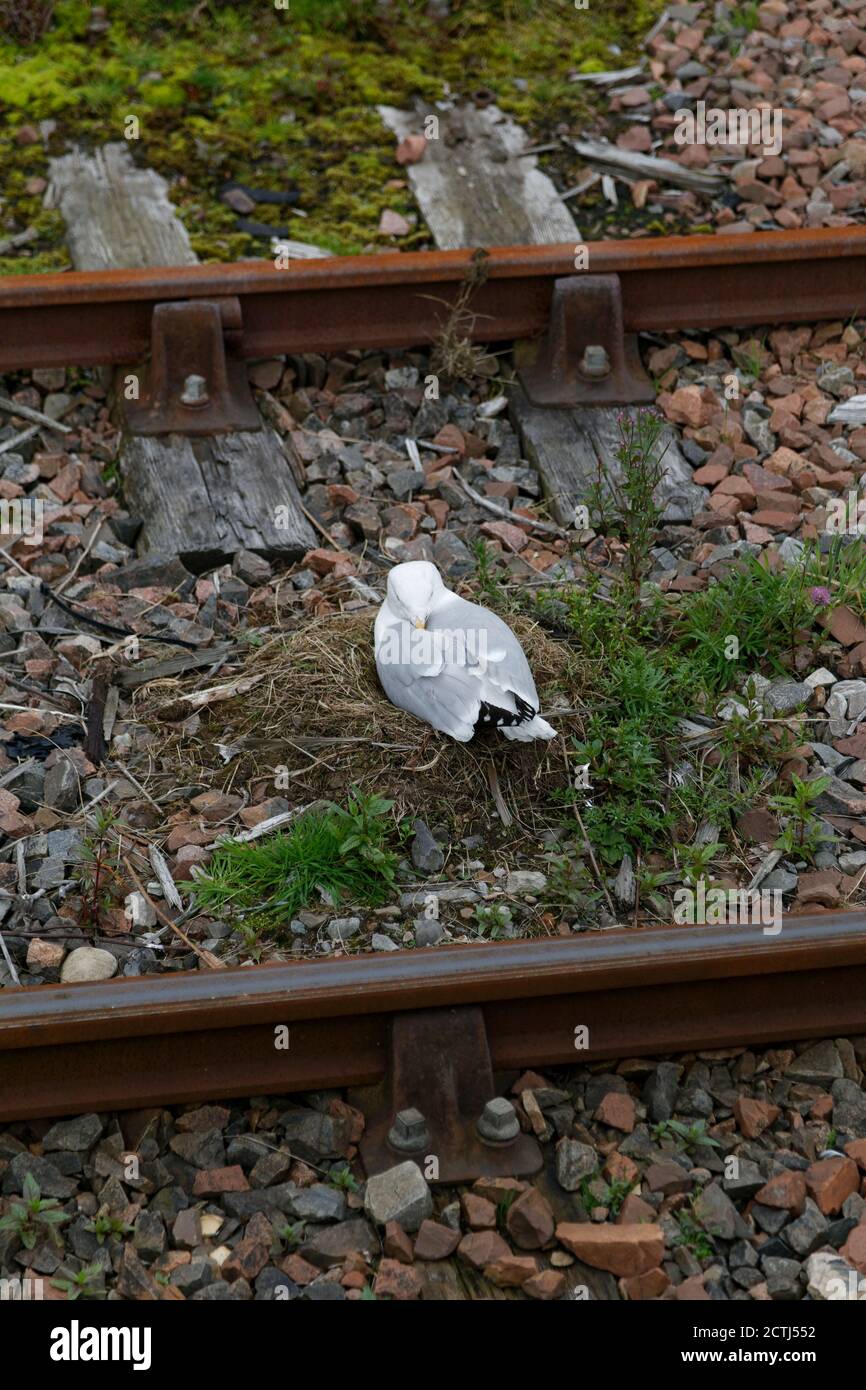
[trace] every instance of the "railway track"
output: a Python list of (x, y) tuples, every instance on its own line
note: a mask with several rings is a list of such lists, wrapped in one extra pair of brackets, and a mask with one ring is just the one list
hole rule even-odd
[[(310, 964), (274, 965), (70, 988), (51, 985), (0, 994), (0, 1120), (275, 1090), (282, 1092), (326, 1086), (378, 1086), (364, 1154), (371, 1172), (394, 1161), (384, 1137), (395, 1112), (436, 1086), (441, 1181), (515, 1169), (515, 1153), (478, 1144), (475, 1134), (476, 1108), (493, 1094), (495, 1069), (866, 1030), (866, 915), (852, 912), (788, 917), (778, 940), (747, 926), (603, 931), (560, 940), (463, 947)], [(283, 274), (266, 264), (28, 276), (0, 285), (0, 367), (135, 363), (151, 348), (164, 373), (161, 429), (184, 429), (184, 410), (176, 398), (198, 362), (428, 341), (471, 281), (471, 335), (489, 341), (533, 336), (545, 344), (524, 378), (543, 382), (545, 365), (560, 395), (582, 401), (594, 389), (574, 366), (582, 343), (606, 343), (613, 369), (610, 390), (629, 400), (629, 380), (618, 375), (624, 341), (636, 331), (848, 317), (866, 289), (866, 227), (812, 232), (592, 245), (587, 252), (588, 279), (574, 271), (574, 247), (507, 247), (489, 251), (377, 256), (299, 263)], [(420, 1041), (438, 1032), (457, 1067), (432, 1068)], [(162, 317), (174, 309), (186, 316), (177, 336)], [(456, 1073), (481, 1078), (467, 1096), (454, 1079)], [(202, 303), (221, 306), (208, 321), (195, 313)], [(290, 1044), (275, 1048), (275, 1029), (288, 1028)], [(219, 366), (216, 391), (232, 389)]]
[(495, 342), (537, 336), (549, 328), (556, 285), (567, 279), (575, 289), (574, 328), (609, 335), (612, 326), (598, 315), (588, 320), (580, 286), (595, 277), (615, 277), (625, 333), (847, 318), (862, 305), (866, 283), (866, 226), (808, 231), (682, 237), (558, 246), (542, 245), (499, 247), (480, 253), (468, 250), (381, 254), (295, 262), (280, 271), (270, 262), (42, 274), (0, 279), (0, 370), (33, 367), (135, 363), (152, 348), (156, 306), (213, 300), (227, 305), (222, 324), (231, 353), (250, 360), (275, 354), (417, 345), (434, 339), (459, 296), (470, 290), (461, 330), (474, 339)]

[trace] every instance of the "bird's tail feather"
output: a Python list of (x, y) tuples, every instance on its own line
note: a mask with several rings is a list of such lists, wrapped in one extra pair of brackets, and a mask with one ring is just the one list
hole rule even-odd
[(517, 741), (549, 740), (557, 736), (556, 731), (543, 719), (537, 715), (530, 720), (524, 723), (501, 727), (501, 732), (509, 739)]

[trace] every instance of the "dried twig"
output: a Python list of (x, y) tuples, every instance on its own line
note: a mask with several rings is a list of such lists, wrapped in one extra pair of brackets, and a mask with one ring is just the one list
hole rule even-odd
[(31, 408), (15, 402), (4, 396), (0, 396), (0, 409), (13, 416), (32, 421), (40, 425), (65, 434), (73, 432), (71, 427), (63, 424), (42, 413)]
[(498, 815), (507, 829), (513, 824), (513, 818), (505, 802), (501, 789), (495, 764), (491, 761), (487, 768), (487, 777)]
[(472, 501), (489, 511), (499, 516), (513, 524), (540, 531), (546, 534), (553, 534), (560, 537), (566, 536), (568, 532), (555, 524), (513, 513), (483, 497), (455, 472), (452, 477)]
[(0, 947), (15, 985), (20, 985), (20, 980), (15, 966), (13, 962), (6, 943), (5, 938), (0, 932)]
[(167, 916), (147, 892), (132, 866), (128, 858), (124, 856), (123, 862), (137, 889), (154, 911), (159, 920), (177, 934), (190, 949), (209, 967), (215, 969), (226, 969), (225, 963), (220, 960), (211, 952), (200, 947), (190, 939), (177, 923)]

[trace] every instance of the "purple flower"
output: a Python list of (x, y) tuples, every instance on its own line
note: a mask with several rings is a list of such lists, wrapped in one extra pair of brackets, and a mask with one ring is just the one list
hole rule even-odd
[(815, 604), (821, 607), (828, 606), (831, 602), (831, 594), (828, 588), (821, 586), (810, 588), (809, 593), (810, 597)]

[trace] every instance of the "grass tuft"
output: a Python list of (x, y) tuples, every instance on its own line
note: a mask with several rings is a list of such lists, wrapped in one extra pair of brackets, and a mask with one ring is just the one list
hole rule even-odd
[(394, 803), (375, 796), (363, 796), (353, 789), (346, 810), (328, 802), (319, 810), (303, 813), (289, 830), (258, 843), (227, 840), (217, 848), (206, 874), (185, 885), (205, 912), (255, 915), (257, 927), (283, 927), (301, 909), (317, 900), (331, 906), (347, 903), (375, 906), (382, 903), (394, 886), (399, 855), (388, 847), (388, 840), (397, 833), (389, 815)]

